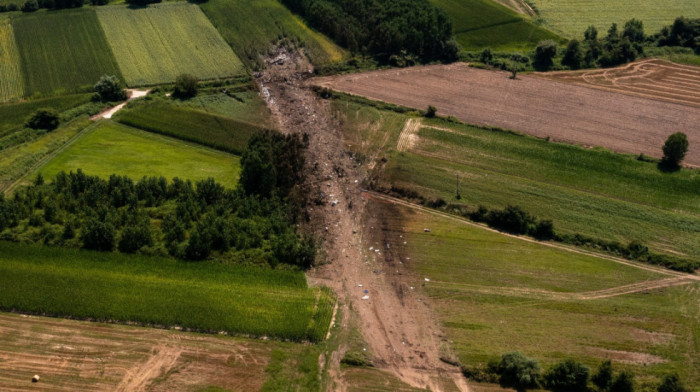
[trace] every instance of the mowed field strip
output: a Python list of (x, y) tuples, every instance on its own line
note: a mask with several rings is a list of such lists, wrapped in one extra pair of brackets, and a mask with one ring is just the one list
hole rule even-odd
[[(212, 385), (229, 390), (260, 390), (265, 380), (265, 367), (277, 343), (155, 329), (0, 313), (0, 384), (4, 392), (27, 391), (137, 391), (200, 390)], [(35, 373), (41, 376), (40, 382), (32, 385), (31, 378)]]
[(512, 80), (507, 73), (470, 68), (464, 62), (450, 65), (426, 66), (313, 79), (310, 83), (348, 93), (423, 110), (429, 105), (437, 106), (439, 116), (454, 116), (467, 123), (512, 129), (543, 138), (548, 136), (555, 140), (590, 146), (602, 146), (616, 151), (637, 154), (642, 153), (657, 157), (661, 157), (661, 147), (670, 133), (681, 131), (687, 133), (691, 148), (684, 160), (687, 165), (700, 166), (700, 148), (691, 147), (700, 145), (700, 111), (693, 107), (637, 97), (552, 81), (525, 75)]
[(16, 45), (13, 29), (7, 17), (0, 16), (0, 103), (23, 95), (24, 88), (21, 70), (21, 64), (18, 49)]
[(96, 11), (107, 36), (107, 40), (113, 51), (128, 85), (135, 86), (160, 84), (173, 82), (178, 74), (190, 73), (201, 79), (225, 78), (244, 73), (243, 65), (198, 6), (187, 3), (175, 3), (153, 4), (146, 8), (131, 9), (125, 6), (101, 7)]
[(646, 59), (614, 68), (579, 71), (568, 71), (541, 73), (534, 74), (551, 80), (598, 88), (609, 91), (617, 92), (676, 103), (700, 107), (700, 67), (677, 64), (659, 59)]

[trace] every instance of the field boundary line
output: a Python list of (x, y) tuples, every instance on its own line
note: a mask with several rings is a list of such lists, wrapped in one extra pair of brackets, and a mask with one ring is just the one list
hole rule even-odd
[[(88, 133), (92, 132), (96, 127), (99, 122), (94, 122), (88, 125), (67, 141), (61, 146), (52, 152), (43, 157), (33, 165), (20, 177), (3, 191), (4, 194), (8, 195), (33, 172), (39, 169), (78, 140)], [(67, 125), (79, 119), (79, 117), (66, 124)]]
[(636, 268), (669, 276), (682, 277), (700, 282), (700, 276), (671, 270), (665, 268), (624, 259), (596, 252), (571, 247), (552, 243), (547, 241), (538, 241), (534, 239), (502, 232), (484, 225), (473, 222), (461, 217), (435, 210), (410, 202), (370, 190), (364, 190), (362, 191), (371, 197), (404, 206), (422, 212), (453, 220), (463, 224), (509, 237), (532, 243), (536, 243), (545, 246), (561, 250), (595, 257), (611, 261)]

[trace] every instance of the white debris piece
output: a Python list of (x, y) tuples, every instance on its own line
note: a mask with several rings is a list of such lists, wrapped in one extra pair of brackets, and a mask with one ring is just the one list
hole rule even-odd
[(363, 287), (363, 284), (359, 284), (356, 286), (360, 287)]
[(425, 278), (426, 283), (427, 282), (430, 282), (430, 279), (429, 278)]
[(366, 295), (362, 297), (362, 300), (368, 300), (370, 298), (369, 295)]
[(428, 228), (424, 228), (424, 232), (429, 232), (432, 231)]

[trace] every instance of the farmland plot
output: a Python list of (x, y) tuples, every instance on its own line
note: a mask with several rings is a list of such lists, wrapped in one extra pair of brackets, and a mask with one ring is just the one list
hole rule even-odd
[(0, 16), (0, 103), (8, 100), (12, 98), (17, 98), (22, 96), (24, 91), (24, 83), (21, 72), (21, 63), (19, 53), (16, 44), (13, 29), (8, 19)]
[[(378, 71), (316, 79), (312, 83), (338, 90), (379, 100), (421, 109), (433, 104), (441, 115), (450, 115), (468, 123), (500, 127), (524, 132), (538, 137), (590, 146), (600, 146), (621, 152), (661, 157), (661, 147), (669, 134), (680, 131), (687, 133), (691, 145), (700, 146), (700, 111), (692, 107), (560, 83), (529, 76), (520, 76), (515, 80), (511, 80), (508, 73), (474, 69), (460, 63), (446, 66), (429, 66), (387, 71)], [(690, 148), (684, 163), (700, 167), (700, 148)]]
[(611, 0), (607, 1), (589, 0), (532, 0), (546, 24), (557, 30), (574, 37), (582, 37), (586, 28), (591, 25), (596, 26), (600, 32), (606, 31), (612, 23), (617, 23), (620, 27), (627, 21), (633, 18), (640, 19), (644, 23), (645, 33), (650, 34), (656, 33), (664, 26), (672, 24), (676, 17), (683, 16), (690, 18), (700, 18), (700, 9), (696, 0), (668, 0), (664, 1), (648, 0), (642, 0), (631, 3), (627, 0)]
[(90, 90), (103, 74), (122, 76), (107, 42), (104, 33), (95, 13), (92, 9), (76, 9), (22, 15), (13, 19), (12, 23), (21, 58), (25, 83), (25, 95), (61, 93)]
[(190, 73), (201, 79), (210, 79), (230, 77), (243, 73), (243, 65), (199, 8), (195, 5), (187, 3), (152, 4), (146, 8), (133, 9), (123, 6), (99, 7), (97, 13), (107, 35), (107, 40), (115, 55), (128, 85), (135, 86), (160, 84), (173, 82), (178, 74)]

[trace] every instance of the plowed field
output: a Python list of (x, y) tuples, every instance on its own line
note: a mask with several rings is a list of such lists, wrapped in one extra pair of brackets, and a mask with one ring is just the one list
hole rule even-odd
[(642, 153), (657, 157), (662, 156), (661, 147), (669, 134), (683, 130), (688, 136), (690, 149), (683, 163), (700, 167), (700, 111), (695, 107), (553, 81), (533, 76), (520, 76), (515, 80), (510, 79), (508, 73), (470, 68), (464, 64), (457, 64), (408, 68), (399, 70), (388, 70), (314, 79), (312, 83), (352, 94), (420, 109), (433, 105), (437, 107), (439, 115), (454, 116), (467, 123), (500, 127), (524, 132), (535, 136), (587, 146), (601, 146), (616, 151), (635, 154)]
[(700, 67), (677, 64), (659, 59), (648, 59), (624, 65), (617, 68), (578, 71), (553, 72), (537, 74), (551, 80), (570, 83), (654, 99), (700, 107)]

